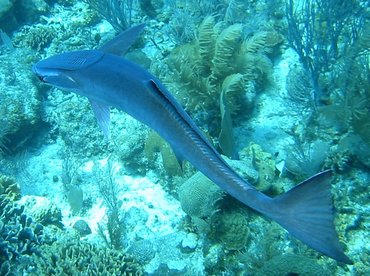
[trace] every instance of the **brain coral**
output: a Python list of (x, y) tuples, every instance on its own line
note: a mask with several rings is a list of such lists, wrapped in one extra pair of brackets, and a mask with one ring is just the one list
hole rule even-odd
[(265, 263), (263, 267), (260, 269), (256, 275), (260, 276), (265, 275), (277, 276), (280, 275), (297, 275), (314, 276), (318, 275), (323, 276), (327, 276), (332, 275), (327, 269), (319, 265), (315, 259), (293, 254), (286, 254), (284, 255), (276, 256), (271, 259)]
[(213, 218), (212, 228), (214, 229), (213, 234), (217, 240), (220, 240), (225, 248), (229, 250), (239, 250), (243, 249), (246, 245), (249, 237), (249, 230), (247, 220), (244, 214), (237, 211), (231, 211), (218, 214)]
[(222, 190), (215, 184), (200, 172), (197, 172), (180, 186), (178, 193), (182, 209), (190, 216), (195, 217), (207, 217), (211, 215), (215, 210), (215, 202), (221, 198), (223, 194)]
[(141, 240), (134, 242), (130, 247), (127, 252), (129, 254), (132, 256), (134, 260), (141, 264), (146, 264), (150, 262), (155, 256), (156, 252), (153, 243), (149, 240)]

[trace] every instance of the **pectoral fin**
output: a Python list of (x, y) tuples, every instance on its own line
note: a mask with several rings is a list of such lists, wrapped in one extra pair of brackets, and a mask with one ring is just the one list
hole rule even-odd
[(104, 104), (99, 103), (89, 99), (90, 102), (99, 126), (101, 128), (106, 139), (109, 139), (110, 134), (109, 130), (110, 122), (110, 107)]

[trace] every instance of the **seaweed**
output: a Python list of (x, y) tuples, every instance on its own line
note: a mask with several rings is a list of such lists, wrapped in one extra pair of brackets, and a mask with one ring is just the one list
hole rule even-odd
[(233, 159), (239, 159), (237, 151), (236, 152), (235, 142), (231, 133), (233, 133), (232, 124), (231, 114), (233, 111), (231, 107), (233, 106), (235, 107), (238, 105), (235, 103), (231, 103), (227, 101), (228, 97), (227, 98), (228, 93), (231, 93), (239, 91), (243, 89), (244, 83), (242, 74), (234, 74), (225, 78), (224, 83), (223, 81), (220, 97), (221, 124), (221, 130), (219, 136), (219, 141), (220, 147), (224, 154), (231, 157)]
[(224, 154), (230, 157), (237, 158), (232, 131), (232, 120), (241, 110), (242, 104), (244, 110), (252, 107), (253, 100), (248, 101), (245, 93), (255, 94), (254, 87), (262, 88), (268, 82), (272, 67), (272, 63), (267, 55), (282, 41), (281, 36), (271, 29), (265, 31), (257, 32), (246, 40), (243, 36), (243, 24), (224, 25), (226, 24), (216, 24), (215, 17), (208, 15), (198, 27), (198, 35), (195, 41), (180, 46), (174, 49), (167, 61), (169, 68), (172, 72), (171, 79), (167, 78), (167, 84), (187, 110), (196, 118), (205, 115), (203, 124), (207, 125), (209, 134), (213, 137), (218, 137), (218, 142)]

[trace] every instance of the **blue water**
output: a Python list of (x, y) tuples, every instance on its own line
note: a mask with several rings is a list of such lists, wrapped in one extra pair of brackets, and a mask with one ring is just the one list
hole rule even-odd
[[(368, 1), (277, 0), (273, 1), (220, 0), (190, 1), (77, 1), (1, 1), (0, 7), (0, 275), (220, 275), (370, 275), (369, 220), (370, 117), (369, 42)], [(169, 145), (155, 133), (122, 111), (111, 109), (110, 139), (106, 139), (97, 123), (88, 100), (78, 95), (45, 85), (32, 72), (32, 65), (42, 59), (67, 51), (98, 48), (124, 29), (146, 22), (146, 28), (125, 56), (158, 77), (185, 109), (210, 141), (236, 172), (262, 192), (272, 197), (287, 191), (306, 178), (328, 169), (333, 171), (331, 191), (335, 208), (335, 227), (346, 254), (355, 265), (345, 265), (315, 251), (294, 238), (276, 223), (265, 218), (224, 192), (187, 162), (180, 166)]]

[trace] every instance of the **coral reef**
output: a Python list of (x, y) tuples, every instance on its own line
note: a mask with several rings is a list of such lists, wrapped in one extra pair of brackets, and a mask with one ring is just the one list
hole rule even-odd
[(210, 180), (199, 171), (180, 186), (178, 192), (180, 202), (182, 208), (189, 216), (194, 217), (202, 218), (211, 216), (217, 209), (215, 205), (217, 201), (221, 199), (223, 194), (222, 190), (217, 186)]
[(70, 242), (63, 241), (65, 242), (56, 242), (51, 245), (42, 246), (43, 257), (35, 259), (35, 272), (41, 273), (45, 275), (73, 275), (77, 274), (98, 275), (142, 275), (141, 268), (139, 265), (128, 256), (119, 251), (106, 248), (101, 248), (95, 245), (76, 241)]
[[(55, 90), (47, 95), (49, 101), (53, 102), (52, 107), (51, 105), (45, 106), (45, 114), (44, 119), (52, 128), (51, 133), (58, 133), (58, 137), (62, 139), (70, 153), (73, 157), (82, 156), (86, 157), (93, 156), (97, 156), (107, 149), (107, 141), (103, 140), (103, 135), (98, 127), (89, 103), (86, 101), (73, 94), (70, 94), (66, 96), (60, 91)], [(79, 109), (79, 113), (75, 111)]]
[(138, 263), (142, 264), (146, 264), (150, 262), (154, 257), (156, 252), (154, 246), (150, 240), (140, 240), (135, 242), (128, 248), (127, 253), (131, 255)]
[(0, 194), (3, 194), (13, 201), (18, 200), (20, 199), (21, 195), (20, 187), (19, 186), (16, 182), (14, 178), (4, 175), (0, 174)]
[(85, 220), (79, 219), (81, 220), (78, 220), (74, 223), (73, 228), (83, 237), (92, 233), (91, 229), (88, 224)]
[(44, 238), (44, 233), (45, 228), (39, 223), (34, 223), (32, 219), (24, 213), (25, 209), (23, 205), (16, 205), (5, 195), (0, 195), (0, 271), (2, 275), (21, 274), (26, 273), (30, 275), (58, 275), (63, 274), (74, 275), (75, 273), (121, 275), (141, 275), (141, 269), (139, 265), (129, 257), (118, 251), (106, 248), (100, 248), (95, 245), (73, 241), (74, 237), (68, 237), (67, 233), (63, 234), (59, 242), (55, 242), (55, 238), (49, 237)]
[[(328, 129), (329, 136), (336, 136), (340, 146), (336, 147), (330, 158), (339, 162), (339, 165), (331, 164), (338, 171), (342, 171), (342, 164), (348, 164), (347, 160), (351, 159), (359, 153), (355, 148), (361, 144), (361, 152), (367, 155), (370, 138), (369, 127), (369, 97), (370, 93), (369, 76), (369, 59), (370, 23), (365, 19), (368, 15), (368, 11), (362, 1), (354, 1), (343, 3), (332, 1), (313, 1), (307, 0), (298, 8), (292, 0), (287, 3), (286, 17), (288, 21), (289, 41), (300, 57), (302, 68), (298, 69), (296, 73), (304, 77), (291, 76), (288, 80), (288, 92), (293, 100), (299, 105), (309, 107), (310, 115), (304, 122), (304, 136), (319, 136), (312, 130), (317, 126)], [(360, 157), (354, 165), (360, 164), (368, 166), (367, 157), (364, 158)]]
[(272, 188), (272, 183), (276, 176), (275, 167), (276, 167), (274, 158), (271, 154), (264, 151), (260, 145), (254, 143), (250, 143), (250, 145), (242, 150), (241, 155), (246, 155), (247, 157), (252, 158), (252, 164), (254, 164), (255, 168), (258, 172), (259, 176), (258, 181), (255, 185), (258, 190), (266, 192)]
[(39, 0), (16, 1), (12, 0), (0, 0), (0, 24), (7, 32), (11, 32), (18, 28), (21, 25), (27, 24), (31, 24), (38, 20), (40, 17), (48, 12), (50, 7), (47, 3), (49, 1)]
[(267, 55), (272, 49), (282, 41), (281, 37), (272, 29), (256, 33), (248, 39), (243, 39), (243, 24), (226, 25), (221, 28), (216, 24), (214, 16), (207, 16), (198, 28), (198, 39), (190, 43), (179, 46), (173, 50), (167, 62), (171, 71), (171, 81), (167, 80), (170, 89), (190, 112), (200, 118), (204, 115), (203, 123), (209, 127), (208, 131), (212, 137), (219, 137), (221, 131), (221, 139), (219, 139), (220, 148), (230, 157), (236, 158), (236, 152), (233, 144), (232, 123), (232, 116), (239, 112), (242, 102), (244, 110), (251, 108), (255, 86), (263, 86), (267, 81), (272, 67), (271, 62)]
[(162, 158), (163, 166), (166, 172), (166, 175), (171, 177), (173, 176), (180, 175), (182, 171), (181, 170), (181, 166), (184, 165), (179, 163), (170, 146), (155, 132), (151, 131), (148, 136), (145, 142), (144, 153), (145, 157), (148, 158), (149, 164), (154, 164), (157, 157), (156, 153), (160, 153)]
[[(345, 170), (350, 164), (360, 163), (356, 166), (364, 166), (370, 169), (370, 145), (367, 141), (363, 139), (363, 137), (357, 134), (351, 133), (347, 133), (347, 135), (343, 135), (338, 143), (337, 152), (337, 160), (334, 159), (333, 165), (341, 171)], [(355, 161), (357, 162), (350, 162)]]
[(253, 185), (258, 185), (259, 177), (259, 173), (255, 167), (254, 168), (254, 163), (253, 156), (248, 155), (245, 150), (241, 150), (241, 156), (240, 160), (233, 160), (228, 158), (224, 156), (225, 161), (232, 167), (232, 169), (236, 171), (238, 175), (239, 175), (249, 183)]
[(30, 48), (39, 52), (44, 50), (44, 48), (48, 47), (52, 41), (55, 36), (55, 31), (52, 27), (39, 24), (40, 25), (27, 26), (23, 26), (17, 33), (13, 40), (16, 47), (22, 48)]
[(220, 244), (216, 244), (211, 247), (208, 250), (205, 254), (205, 258), (204, 263), (206, 273), (210, 275), (215, 275), (224, 269), (225, 265), (225, 253), (223, 248)]
[[(0, 45), (0, 233), (0, 275), (141, 275), (144, 266), (146, 275), (332, 275), (369, 274), (369, 251), (366, 247), (369, 197), (370, 139), (369, 105), (370, 101), (369, 60), (370, 28), (368, 7), (364, 0), (344, 1), (304, 0), (301, 9), (292, 9), (293, 14), (287, 14), (294, 0), (267, 0), (253, 1), (231, 0), (198, 1), (126, 0), (57, 1), (44, 0), (0, 1), (0, 24), (9, 37), (6, 45)], [(128, 58), (154, 71), (186, 109), (220, 152), (235, 160), (226, 160), (236, 172), (259, 190), (273, 196), (302, 179), (324, 168), (331, 168), (334, 172), (332, 189), (337, 213), (335, 222), (340, 239), (346, 242), (346, 252), (356, 264), (352, 267), (336, 264), (292, 239), (275, 223), (267, 221), (224, 193), (206, 177), (185, 164), (183, 172), (170, 147), (154, 133), (115, 109), (111, 110), (111, 141), (105, 140), (97, 125), (89, 103), (79, 97), (46, 87), (31, 75), (31, 66), (36, 60), (72, 49), (97, 48), (114, 34), (114, 29), (98, 15), (104, 16), (118, 31), (135, 22), (147, 22), (142, 44), (144, 54), (132, 52)], [(300, 61), (280, 46), (284, 39), (281, 35), (293, 30), (297, 27), (295, 44), (290, 42), (302, 56)], [(275, 135), (239, 150), (256, 137), (256, 123)], [(119, 174), (108, 164), (106, 170), (96, 171), (98, 160), (108, 157), (120, 166)], [(282, 161), (290, 173), (278, 175), (277, 161)], [(280, 85), (268, 86), (272, 78), (284, 80)], [(23, 194), (51, 195), (51, 200)], [(331, 4), (333, 9), (320, 9), (318, 4)], [(280, 97), (282, 108), (276, 100), (281, 94), (289, 98)], [(17, 183), (21, 184), (23, 196), (20, 202), (21, 194)], [(284, 18), (283, 10), (287, 4), (288, 9)], [(237, 145), (232, 134), (239, 136)], [(276, 58), (284, 50), (284, 56)]]
[[(106, 216), (107, 214), (107, 221), (105, 225), (99, 225), (99, 233), (105, 241), (107, 246), (116, 249), (122, 249), (122, 243), (123, 235), (125, 227), (120, 208), (122, 204), (122, 200), (119, 199), (118, 195), (119, 189), (115, 182), (115, 178), (116, 168), (113, 167), (111, 160), (107, 160), (105, 168), (100, 170), (96, 168), (97, 185), (99, 190), (100, 195), (103, 199), (103, 201), (107, 209)], [(107, 236), (105, 233), (105, 227), (107, 231)]]
[(306, 73), (302, 66), (297, 66), (291, 69), (290, 69), (286, 79), (286, 88), (289, 99), (295, 104), (291, 104), (295, 107), (293, 108), (304, 108), (305, 110), (314, 111), (315, 105), (313, 94), (313, 89), (312, 84), (309, 77)]
[(144, 127), (141, 123), (134, 120), (124, 115), (115, 124), (114, 129), (112, 129), (112, 136), (114, 136), (115, 141), (120, 141), (115, 145), (113, 153), (116, 157), (116, 158), (124, 163), (127, 170), (134, 174), (144, 175), (147, 171), (148, 167), (148, 163), (143, 156), (145, 154), (144, 150), (148, 129)]
[(193, 255), (183, 247), (184, 240), (188, 239), (187, 234), (181, 231), (178, 232), (174, 232), (170, 234), (159, 237), (156, 240), (155, 247), (156, 245), (157, 253), (155, 259), (157, 263), (155, 267), (154, 266), (149, 274), (158, 275), (201, 275), (203, 270), (201, 261), (203, 256), (197, 252), (198, 254)]
[(24, 213), (24, 206), (15, 205), (6, 195), (2, 194), (0, 196), (0, 269), (1, 275), (10, 275), (11, 273), (18, 274), (22, 271), (22, 264), (26, 260), (25, 256), (31, 256), (40, 254), (39, 246), (42, 241), (43, 228), (42, 224), (34, 223), (32, 219)]
[(24, 206), (26, 211), (31, 216), (38, 222), (45, 226), (49, 225), (53, 225), (63, 229), (62, 218), (62, 213), (60, 208), (58, 207), (47, 198), (46, 197), (30, 196), (25, 196), (18, 202)]
[(224, 248), (228, 250), (240, 250), (244, 249), (248, 241), (249, 237), (249, 230), (246, 218), (244, 214), (238, 211), (233, 210), (231, 211), (225, 211), (218, 213), (212, 218), (212, 222), (211, 226), (212, 230), (211, 234), (209, 236), (221, 242)]
[(275, 276), (284, 275), (304, 275), (311, 276), (320, 275), (327, 276), (332, 275), (330, 271), (324, 267), (318, 264), (316, 260), (306, 257), (298, 255), (290, 254), (287, 254), (274, 257), (265, 263), (265, 265), (255, 274), (260, 276), (267, 275), (277, 275)]
[[(325, 74), (336, 69), (342, 57), (346, 58), (356, 56), (353, 50), (359, 51), (358, 47), (361, 43), (362, 32), (367, 28), (365, 24), (368, 12), (363, 4), (359, 1), (352, 1), (343, 3), (335, 1), (317, 1), (307, 0), (303, 1), (302, 5), (298, 5), (293, 0), (289, 0), (286, 6), (286, 15), (288, 26), (288, 39), (291, 45), (296, 51), (300, 57), (303, 66), (310, 78), (311, 85), (314, 91), (313, 95), (316, 105), (321, 106), (332, 89), (325, 87)], [(344, 79), (348, 77), (343, 75)]]
[(41, 101), (37, 90), (32, 83), (31, 73), (22, 60), (15, 57), (24, 54), (28, 51), (24, 51), (14, 52), (8, 55), (0, 55), (0, 59), (2, 66), (0, 70), (0, 140), (1, 152), (8, 154), (20, 151), (27, 147), (33, 140), (38, 133), (42, 125), (41, 116)]
[(285, 162), (285, 167), (289, 172), (294, 174), (306, 178), (315, 174), (319, 172), (322, 168), (325, 160), (329, 154), (329, 144), (323, 141), (319, 140), (313, 142), (307, 145), (303, 145), (298, 139), (295, 139), (295, 144), (289, 147), (289, 150), (287, 150), (287, 156)]

